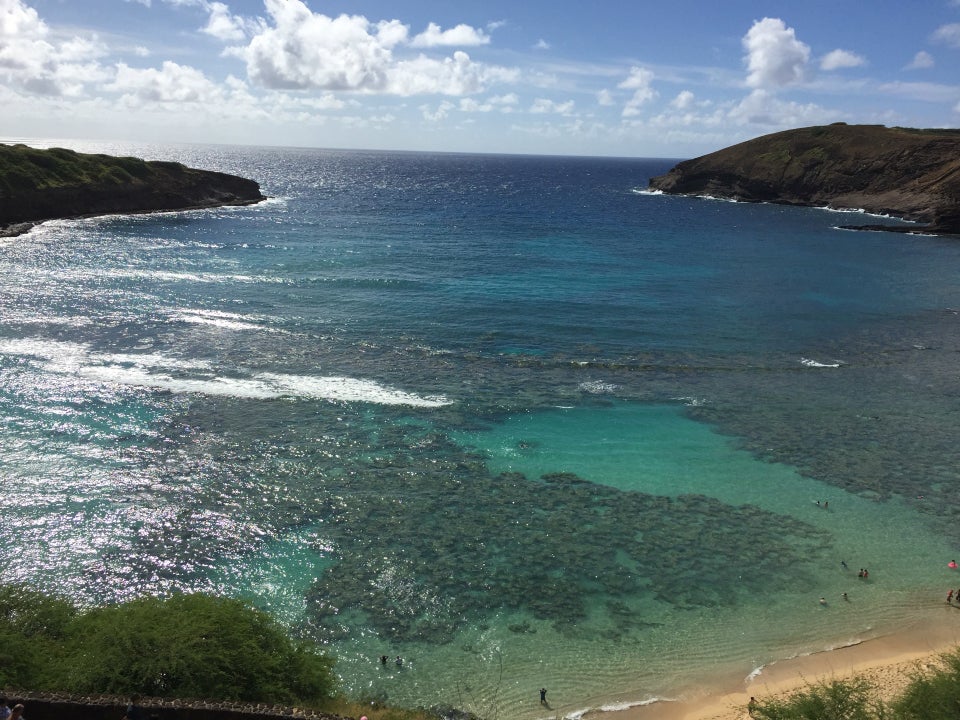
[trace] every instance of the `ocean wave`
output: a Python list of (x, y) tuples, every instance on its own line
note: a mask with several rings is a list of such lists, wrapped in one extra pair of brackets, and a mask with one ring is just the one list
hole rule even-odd
[(263, 400), (286, 398), (315, 399), (336, 402), (360, 402), (373, 404), (433, 408), (449, 405), (452, 401), (441, 395), (422, 395), (386, 386), (375, 381), (343, 376), (316, 376), (273, 373), (239, 374), (231, 376), (218, 375), (213, 365), (206, 360), (173, 358), (156, 353), (93, 353), (83, 344), (34, 338), (0, 340), (0, 354), (34, 358), (45, 363), (44, 370), (59, 374), (67, 374), (105, 384), (141, 387), (181, 394), (199, 394)]
[(270, 332), (286, 332), (279, 329), (270, 327), (259, 323), (259, 319), (233, 313), (219, 311), (205, 310), (184, 309), (171, 314), (171, 319), (191, 324), (206, 325), (233, 330), (254, 330)]
[(682, 396), (673, 398), (673, 399), (677, 401), (682, 402), (689, 407), (700, 407), (706, 404), (707, 400), (704, 398), (700, 398), (692, 396)]
[(800, 363), (806, 367), (823, 368), (836, 368), (841, 367), (842, 363), (838, 361), (829, 362), (829, 363), (822, 362), (807, 358), (801, 358)]
[(668, 703), (677, 702), (677, 700), (670, 698), (652, 697), (644, 700), (632, 701), (622, 701), (606, 703), (597, 708), (586, 708), (573, 711), (563, 716), (564, 720), (579, 720), (589, 713), (602, 712), (620, 712), (638, 707), (643, 707), (660, 703)]
[(664, 191), (656, 189), (646, 189), (634, 188), (630, 191), (635, 194), (642, 195), (650, 196), (665, 195)]
[(617, 384), (596, 380), (594, 381), (587, 381), (581, 382), (578, 386), (578, 390), (591, 394), (606, 394), (615, 392), (621, 387)]

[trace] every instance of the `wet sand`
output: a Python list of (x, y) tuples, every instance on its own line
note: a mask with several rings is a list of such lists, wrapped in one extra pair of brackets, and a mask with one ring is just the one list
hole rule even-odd
[(616, 711), (587, 713), (583, 718), (590, 720), (742, 720), (749, 718), (746, 708), (751, 695), (761, 701), (773, 697), (782, 697), (820, 682), (861, 677), (875, 685), (877, 697), (886, 700), (896, 697), (910, 681), (912, 675), (936, 666), (942, 653), (960, 647), (960, 606), (945, 607), (942, 621), (928, 622), (899, 632), (853, 645), (773, 663), (751, 677), (732, 681), (725, 686), (691, 689), (675, 702), (660, 702)]

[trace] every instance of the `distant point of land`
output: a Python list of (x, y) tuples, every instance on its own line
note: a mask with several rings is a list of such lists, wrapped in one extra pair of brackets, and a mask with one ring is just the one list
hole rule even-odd
[(920, 223), (912, 227), (860, 225), (856, 228), (939, 234), (960, 234), (960, 130), (907, 128), (837, 123), (831, 125), (802, 128), (766, 135), (678, 164), (666, 174), (651, 179), (650, 188), (673, 194), (704, 195), (750, 202), (764, 202), (843, 209), (861, 209), (871, 213), (888, 215)]
[(101, 154), (85, 154), (62, 148), (43, 150), (21, 145), (0, 144), (0, 237), (22, 234), (35, 224), (47, 220), (124, 213), (143, 213), (252, 204), (266, 199), (255, 181), (229, 174), (189, 168), (177, 162), (146, 161), (132, 157), (117, 157)]

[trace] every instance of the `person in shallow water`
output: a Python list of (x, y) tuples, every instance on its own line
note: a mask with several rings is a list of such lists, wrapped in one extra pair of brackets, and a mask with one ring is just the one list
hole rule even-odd
[(546, 697), (546, 692), (547, 692), (545, 688), (541, 688), (539, 692), (540, 692), (540, 702), (543, 706), (547, 704)]

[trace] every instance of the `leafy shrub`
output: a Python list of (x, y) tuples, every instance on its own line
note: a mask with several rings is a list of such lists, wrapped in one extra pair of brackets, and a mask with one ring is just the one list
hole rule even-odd
[(19, 585), (0, 586), (0, 649), (0, 687), (27, 687), (37, 682), (41, 682), (50, 661), (57, 656), (67, 627), (76, 614), (73, 607), (65, 601), (47, 596)]
[(334, 694), (336, 687), (333, 660), (290, 638), (270, 616), (241, 601), (204, 595), (176, 595), (167, 599), (147, 597), (122, 604), (79, 613), (68, 603), (19, 586), (0, 586), (0, 682), (0, 686), (83, 693), (141, 694), (174, 697), (320, 705)]
[(334, 689), (333, 662), (292, 641), (269, 616), (240, 601), (203, 595), (178, 595), (165, 600), (149, 597), (116, 606), (96, 609), (76, 619), (67, 640), (63, 675), (67, 690), (75, 692), (100, 692), (233, 700), (265, 700), (273, 702), (319, 702), (329, 697)]
[(855, 678), (848, 681), (839, 680), (812, 686), (785, 699), (773, 699), (763, 702), (757, 702), (751, 710), (751, 717), (761, 720), (882, 720), (887, 717), (885, 709), (882, 704), (872, 698), (872, 685), (864, 679)]
[(943, 667), (924, 674), (918, 673), (914, 675), (910, 684), (897, 700), (892, 703), (893, 717), (897, 720), (943, 720), (960, 718), (960, 651), (956, 650), (942, 656)]

